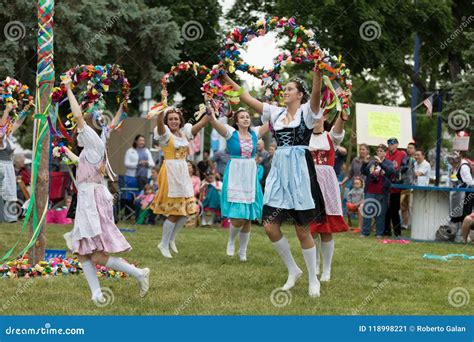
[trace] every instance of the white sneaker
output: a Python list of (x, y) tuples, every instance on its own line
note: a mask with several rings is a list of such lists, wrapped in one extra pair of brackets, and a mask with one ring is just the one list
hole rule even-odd
[(282, 289), (283, 291), (287, 291), (294, 287), (296, 282), (303, 274), (303, 273), (299, 268), (299, 272), (293, 275), (289, 273), (287, 281), (283, 286)]
[(159, 246), (157, 246), (161, 253), (165, 258), (172, 258), (172, 256), (170, 252), (169, 247), (166, 247), (166, 248), (160, 244), (157, 245)]
[(323, 272), (320, 279), (321, 282), (329, 282), (330, 280), (330, 272)]
[(149, 289), (149, 283), (150, 269), (148, 268), (144, 268), (143, 271), (143, 276), (142, 278), (138, 280), (139, 289), (140, 291), (139, 293), (140, 297), (144, 297), (147, 293)]
[(316, 282), (313, 283), (309, 285), (308, 292), (309, 296), (312, 297), (320, 297), (320, 283), (316, 277)]
[(229, 256), (234, 256), (235, 251), (235, 247), (233, 243), (230, 243), (230, 240), (227, 245), (226, 255), (227, 254)]
[(177, 248), (176, 245), (175, 241), (170, 241), (170, 246), (171, 250), (175, 253), (179, 253)]
[(245, 262), (247, 261), (246, 250), (245, 252), (239, 251), (239, 257), (241, 262)]

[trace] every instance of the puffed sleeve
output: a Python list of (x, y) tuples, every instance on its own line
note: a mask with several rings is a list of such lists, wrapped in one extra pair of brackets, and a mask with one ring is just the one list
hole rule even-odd
[(334, 127), (332, 127), (330, 132), (330, 136), (332, 141), (335, 146), (339, 146), (342, 142), (344, 138), (345, 134), (345, 130), (344, 130), (340, 133), (339, 134), (334, 132)]
[(225, 127), (227, 131), (225, 138), (227, 140), (229, 140), (234, 132), (236, 131), (235, 128), (227, 124), (224, 124)]
[(156, 140), (158, 142), (159, 146), (163, 147), (166, 146), (169, 140), (171, 134), (169, 129), (165, 124), (165, 133), (162, 135), (159, 134), (156, 126), (154, 129), (154, 140)]
[(190, 123), (186, 123), (181, 130), (181, 131), (188, 140), (191, 140), (195, 137), (194, 136), (192, 133), (192, 129), (193, 125)]
[(82, 152), (85, 156), (88, 162), (92, 164), (96, 164), (101, 162), (103, 160), (105, 152), (105, 144), (99, 136), (92, 128), (85, 124), (82, 130), (78, 128), (78, 145), (84, 148)]
[(279, 114), (285, 110), (285, 108), (283, 108), (266, 103), (263, 103), (263, 111), (261, 119), (263, 123), (266, 123), (270, 121), (273, 125), (274, 124)]
[(251, 127), (251, 130), (256, 134), (258, 138), (261, 138), (260, 134), (260, 130), (261, 126), (253, 126), (255, 127)]
[(321, 119), (324, 111), (321, 107), (319, 113), (313, 113), (311, 109), (310, 102), (310, 101), (307, 102), (301, 105), (302, 113), (306, 125), (309, 129), (313, 129), (316, 121)]

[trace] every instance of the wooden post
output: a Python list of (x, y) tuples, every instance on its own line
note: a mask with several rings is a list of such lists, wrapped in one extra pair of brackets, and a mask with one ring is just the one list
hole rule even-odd
[[(36, 141), (42, 128), (47, 123), (46, 118), (49, 114), (51, 101), (50, 97), (54, 84), (54, 74), (53, 24), (54, 6), (54, 0), (38, 0), (38, 16), (37, 61), (36, 90), (36, 110), (35, 127), (33, 143), (33, 156), (37, 153), (41, 153), (40, 163), (38, 169), (36, 186), (34, 190), (36, 194), (35, 200), (38, 222), (41, 226), (39, 234), (30, 254), (33, 258), (34, 263), (44, 260), (46, 244), (46, 234), (44, 221), (41, 221), (42, 214), (47, 209), (49, 198), (49, 169), (50, 137), (49, 128), (43, 138), (40, 151), (37, 150), (39, 146)], [(31, 233), (35, 230), (33, 219), (30, 224)]]

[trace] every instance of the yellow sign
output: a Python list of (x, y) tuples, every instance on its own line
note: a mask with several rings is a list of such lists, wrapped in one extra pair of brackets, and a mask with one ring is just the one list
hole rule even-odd
[(375, 112), (368, 112), (368, 130), (369, 136), (381, 138), (393, 137), (400, 138), (401, 134), (401, 118), (399, 113)]

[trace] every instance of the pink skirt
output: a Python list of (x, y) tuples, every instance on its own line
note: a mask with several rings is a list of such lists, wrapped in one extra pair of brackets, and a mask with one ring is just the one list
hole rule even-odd
[[(83, 238), (77, 241), (73, 241), (73, 254), (86, 255), (96, 252), (103, 252), (107, 254), (112, 253), (118, 253), (131, 250), (131, 246), (120, 231), (115, 224), (113, 213), (113, 207), (107, 199), (103, 188), (99, 187), (95, 189), (94, 195), (98, 208), (101, 230), (101, 234), (90, 238)], [(88, 214), (86, 213), (75, 213), (78, 214)]]

